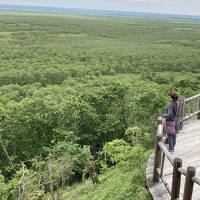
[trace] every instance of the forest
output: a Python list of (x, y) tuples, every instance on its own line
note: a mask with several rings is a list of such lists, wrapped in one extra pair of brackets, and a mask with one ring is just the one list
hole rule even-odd
[(101, 200), (147, 200), (151, 199), (146, 186), (145, 177), (145, 171), (148, 157), (153, 150), (157, 116), (164, 114), (168, 99), (168, 95), (171, 90), (177, 90), (184, 98), (200, 92), (200, 20), (167, 19), (148, 17), (129, 17), (38, 13), (28, 12), (0, 11), (0, 176), (0, 200)]

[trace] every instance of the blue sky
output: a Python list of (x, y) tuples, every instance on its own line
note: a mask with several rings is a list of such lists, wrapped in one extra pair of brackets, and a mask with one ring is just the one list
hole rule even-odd
[(185, 14), (196, 15), (200, 15), (200, 0), (0, 0), (0, 4), (6, 4), (29, 5), (50, 6), (52, 7), (56, 6), (56, 7), (79, 8), (100, 9), (106, 10), (110, 10), (137, 11), (147, 12), (164, 13)]

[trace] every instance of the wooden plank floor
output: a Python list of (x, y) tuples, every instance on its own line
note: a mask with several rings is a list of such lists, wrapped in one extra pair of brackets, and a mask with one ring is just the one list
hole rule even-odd
[[(192, 166), (196, 168), (196, 176), (200, 178), (200, 120), (194, 119), (185, 122), (183, 129), (177, 136), (177, 144), (175, 148), (175, 152), (172, 154), (174, 158), (177, 157), (181, 158), (183, 161), (183, 167), (185, 170), (188, 166)], [(152, 182), (153, 166), (154, 158), (154, 154), (153, 152), (149, 159), (148, 164), (146, 171), (146, 176), (149, 189), (153, 197), (153, 199), (158, 200), (166, 200), (170, 199), (170, 197), (166, 189), (162, 183), (156, 183), (156, 184)], [(171, 165), (167, 159), (165, 159), (165, 165), (163, 175), (169, 186), (171, 189), (172, 177), (172, 171), (173, 169)], [(192, 200), (200, 200), (200, 186), (199, 186), (195, 184), (193, 196)], [(181, 183), (180, 200), (183, 198), (183, 194), (185, 178), (186, 177), (182, 176)]]

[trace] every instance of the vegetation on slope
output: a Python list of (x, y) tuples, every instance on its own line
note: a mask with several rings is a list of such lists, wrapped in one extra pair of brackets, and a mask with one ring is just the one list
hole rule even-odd
[(132, 147), (126, 143), (122, 140), (116, 140), (111, 142), (106, 145), (106, 148), (108, 155), (111, 151), (114, 156), (114, 160), (117, 160), (117, 164), (115, 166), (108, 169), (104, 169), (104, 173), (100, 176), (100, 180), (101, 184), (99, 185), (92, 185), (91, 181), (86, 181), (81, 184), (77, 184), (71, 187), (65, 191), (63, 195), (64, 199), (68, 200), (75, 199), (79, 200), (84, 200), (91, 199), (96, 200), (103, 199), (101, 200), (115, 199), (119, 200), (126, 199), (142, 199), (140, 200), (150, 199), (148, 192), (145, 187), (146, 183), (145, 182), (145, 178), (144, 173), (146, 166), (145, 164), (149, 154), (144, 148), (138, 145)]

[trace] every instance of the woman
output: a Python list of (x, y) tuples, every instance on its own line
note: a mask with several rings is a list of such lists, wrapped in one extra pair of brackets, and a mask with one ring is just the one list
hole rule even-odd
[(179, 95), (176, 91), (172, 91), (174, 92), (171, 92), (169, 96), (170, 96), (171, 100), (167, 108), (167, 112), (166, 113), (163, 117), (164, 118), (166, 118), (166, 128), (167, 138), (169, 146), (169, 152), (174, 152), (174, 148), (176, 144), (176, 134), (178, 129), (177, 125), (177, 121), (179, 112), (179, 105), (178, 101)]

